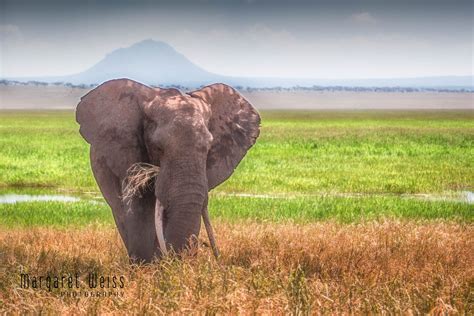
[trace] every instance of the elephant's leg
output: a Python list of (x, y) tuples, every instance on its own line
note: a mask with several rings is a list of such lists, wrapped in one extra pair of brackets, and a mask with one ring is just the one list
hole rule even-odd
[(125, 223), (125, 215), (123, 212), (123, 205), (121, 197), (121, 184), (119, 179), (111, 170), (107, 165), (105, 157), (99, 155), (93, 146), (91, 146), (90, 155), (91, 165), (94, 176), (97, 182), (101, 184), (99, 187), (106, 201), (111, 208), (115, 222), (121, 237), (127, 249), (128, 249), (127, 240), (127, 233)]
[(142, 198), (136, 197), (131, 197), (124, 201), (122, 199), (123, 185), (118, 176), (114, 174), (107, 164), (105, 157), (91, 145), (91, 163), (93, 172), (102, 193), (112, 210), (115, 222), (132, 262), (151, 262), (154, 256), (158, 256), (159, 254), (154, 222), (154, 211), (155, 199), (153, 193), (147, 193)]
[(158, 257), (160, 255), (155, 226), (155, 210), (155, 197), (151, 192), (141, 197), (133, 197), (130, 203), (124, 203), (125, 215), (125, 219), (128, 233), (127, 238), (127, 249), (132, 262), (137, 263), (143, 262), (147, 263), (152, 261), (154, 257)]

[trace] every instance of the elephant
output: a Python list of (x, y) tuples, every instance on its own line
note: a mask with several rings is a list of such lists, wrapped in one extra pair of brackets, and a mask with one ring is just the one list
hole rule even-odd
[[(163, 257), (171, 251), (180, 254), (187, 249), (197, 249), (202, 216), (214, 255), (219, 255), (208, 213), (208, 192), (231, 176), (234, 170), (250, 148), (255, 144), (260, 132), (260, 116), (256, 109), (237, 91), (228, 85), (220, 83), (209, 85), (187, 94), (173, 88), (154, 88), (129, 79), (115, 79), (103, 83), (82, 97), (76, 108), (76, 120), (80, 127), (79, 132), (90, 145), (90, 159), (92, 172), (101, 192), (112, 211), (116, 226), (132, 263), (147, 263)], [(125, 194), (131, 169), (141, 163), (160, 169), (139, 194)]]

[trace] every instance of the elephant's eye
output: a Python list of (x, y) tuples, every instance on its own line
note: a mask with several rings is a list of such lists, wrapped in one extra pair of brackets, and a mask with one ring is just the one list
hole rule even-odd
[(152, 145), (154, 152), (156, 152), (158, 154), (163, 154), (164, 150), (163, 144), (159, 141), (160, 140), (155, 139), (153, 140), (152, 141)]
[(157, 146), (156, 149), (157, 153), (161, 155), (161, 153), (162, 155), (164, 151), (161, 147)]

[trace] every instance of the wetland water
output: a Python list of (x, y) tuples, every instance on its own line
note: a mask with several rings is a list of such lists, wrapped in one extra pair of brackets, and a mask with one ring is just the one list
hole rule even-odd
[[(268, 199), (285, 199), (299, 197), (317, 196), (322, 197), (326, 196), (330, 197), (332, 196), (348, 198), (373, 197), (387, 196), (423, 200), (440, 201), (463, 202), (469, 204), (474, 204), (474, 192), (466, 191), (461, 192), (441, 195), (429, 194), (402, 194), (398, 195), (390, 194), (377, 194), (355, 193), (326, 193), (304, 194), (298, 194), (294, 195), (290, 194), (277, 194), (269, 195), (237, 193), (218, 193), (217, 196), (231, 196), (247, 198)], [(88, 201), (92, 203), (104, 203), (101, 197), (93, 196), (78, 196), (54, 194), (40, 194), (8, 193), (2, 193), (0, 190), (0, 204), (9, 204), (25, 202), (71, 202)]]
[(10, 204), (22, 202), (28, 202), (47, 201), (70, 202), (75, 202), (80, 201), (80, 198), (70, 196), (58, 195), (38, 195), (16, 194), (6, 194), (4, 195), (0, 195), (0, 204)]

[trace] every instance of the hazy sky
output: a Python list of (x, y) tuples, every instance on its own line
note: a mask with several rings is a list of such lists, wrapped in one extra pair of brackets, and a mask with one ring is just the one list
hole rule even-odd
[(443, 75), (471, 75), (473, 71), (473, 9), (471, 1), (383, 1), (229, 1), (175, 1), (171, 2), (143, 1), (0, 1), (0, 76), (64, 75), (83, 71), (97, 62), (112, 50), (149, 38), (165, 41), (198, 65), (209, 71), (226, 75), (325, 78), (348, 78), (405, 77)]

